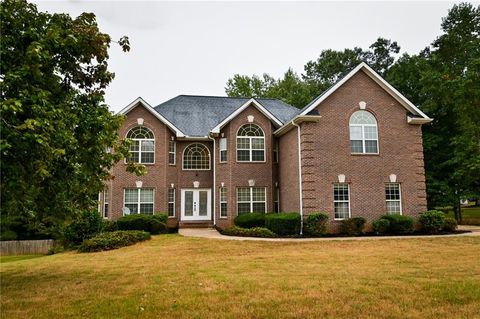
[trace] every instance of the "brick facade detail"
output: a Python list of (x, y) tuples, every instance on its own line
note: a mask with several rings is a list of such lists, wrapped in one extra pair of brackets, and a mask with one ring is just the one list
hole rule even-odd
[[(329, 214), (329, 232), (338, 232), (339, 222), (334, 220), (333, 196), (333, 186), (338, 180), (338, 175), (343, 174), (350, 186), (351, 217), (360, 216), (368, 218), (368, 225), (386, 212), (385, 184), (389, 182), (389, 174), (395, 174), (401, 186), (403, 214), (415, 217), (426, 209), (426, 199), (421, 125), (407, 125), (407, 112), (404, 107), (362, 71), (353, 76), (316, 108), (321, 116), (318, 122), (303, 122), (300, 126), (303, 202), (303, 215), (324, 210)], [(112, 170), (113, 179), (107, 181), (109, 204), (109, 220), (121, 217), (124, 204), (124, 188), (136, 188), (136, 181), (142, 181), (142, 187), (154, 188), (154, 212), (166, 212), (168, 208), (168, 189), (173, 187), (175, 191), (175, 216), (168, 219), (169, 226), (182, 226), (181, 215), (181, 189), (193, 188), (193, 182), (198, 180), (200, 189), (211, 188), (212, 220), (214, 211), (216, 224), (220, 228), (231, 226), (237, 214), (237, 188), (249, 186), (249, 180), (253, 180), (256, 187), (265, 187), (267, 212), (274, 211), (274, 193), (279, 187), (280, 201), (280, 210), (286, 212), (300, 212), (298, 154), (298, 132), (296, 127), (279, 137), (279, 163), (273, 163), (274, 133), (276, 129), (270, 119), (252, 105), (246, 108), (221, 129), (220, 133), (211, 139), (206, 138), (193, 140), (177, 139), (172, 131), (140, 103), (127, 113), (127, 118), (119, 132), (120, 137), (125, 137), (128, 131), (137, 125), (137, 118), (145, 119), (143, 125), (151, 129), (155, 136), (155, 163), (147, 165), (148, 175), (139, 177), (126, 171), (126, 165), (123, 161), (116, 164)], [(349, 118), (359, 107), (360, 100), (366, 102), (366, 110), (372, 113), (377, 119), (379, 154), (365, 155), (352, 154), (350, 150), (349, 127)], [(253, 122), (263, 130), (265, 137), (265, 162), (236, 162), (236, 136), (239, 128), (248, 122), (248, 116), (253, 116)], [(183, 170), (182, 163), (183, 150), (191, 143), (202, 143), (208, 147), (211, 161), (210, 170), (200, 171)], [(220, 217), (220, 204), (219, 189), (223, 186), (227, 192), (227, 217)], [(171, 140), (176, 141), (176, 165), (168, 165), (168, 147)], [(227, 162), (220, 162), (220, 141), (222, 137), (227, 139)], [(103, 195), (99, 204), (103, 208)], [(215, 158), (215, 179), (213, 162)]]

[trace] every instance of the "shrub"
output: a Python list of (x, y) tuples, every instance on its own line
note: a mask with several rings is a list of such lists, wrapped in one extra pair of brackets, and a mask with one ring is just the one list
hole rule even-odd
[(443, 230), (449, 232), (454, 232), (457, 228), (457, 221), (453, 218), (446, 218), (445, 217), (444, 222)]
[(152, 234), (157, 234), (161, 233), (166, 232), (166, 224), (160, 221), (158, 217), (154, 217), (159, 215), (132, 214), (130, 215), (124, 216), (117, 220), (118, 230), (140, 230), (148, 232)]
[(122, 247), (131, 245), (141, 241), (144, 241), (150, 239), (150, 233), (143, 231), (131, 230), (129, 231), (120, 231), (108, 232), (102, 233), (96, 236), (86, 240), (81, 244), (78, 250), (81, 252), (93, 252), (109, 250), (116, 249)]
[(300, 230), (300, 214), (291, 212), (293, 213), (271, 213), (265, 215), (265, 227), (267, 228), (276, 234), (281, 236), (290, 235), (295, 235), (299, 234)]
[(81, 244), (84, 240), (92, 237), (97, 234), (101, 232), (104, 226), (104, 222), (103, 219), (97, 211), (84, 211), (76, 218), (65, 228), (64, 235), (66, 245), (71, 246), (77, 245)]
[(373, 229), (376, 234), (384, 234), (389, 232), (390, 225), (390, 221), (386, 219), (380, 218), (372, 223), (372, 225)]
[(167, 213), (157, 212), (156, 212), (152, 217), (157, 220), (164, 224), (167, 224), (168, 217)]
[(116, 221), (106, 220), (104, 222), (103, 232), (108, 232), (117, 231), (118, 229), (118, 225)]
[(413, 218), (410, 217), (397, 214), (392, 214), (390, 215), (385, 215), (381, 217), (381, 219), (385, 219), (389, 221), (390, 225), (388, 229), (388, 233), (395, 234), (408, 234), (413, 232), (414, 230), (414, 222)]
[(444, 226), (445, 215), (443, 212), (435, 210), (431, 210), (429, 211), (423, 212), (419, 217), (419, 222), (421, 226), (422, 231), (426, 233), (433, 234), (441, 232)]
[(342, 220), (340, 228), (341, 232), (347, 234), (347, 235), (356, 236), (363, 234), (364, 226), (365, 228), (366, 219), (362, 217), (354, 217), (343, 220)]
[(328, 214), (323, 212), (319, 212), (317, 213), (311, 213), (306, 219), (304, 225), (304, 229), (305, 235), (310, 236), (320, 236), (326, 233), (327, 232), (327, 228)]
[(265, 227), (265, 214), (263, 213), (258, 213), (255, 212), (251, 213), (247, 213), (239, 215), (234, 219), (234, 224), (242, 228), (244, 228)]
[(271, 238), (276, 237), (275, 233), (274, 233), (268, 229), (263, 227), (243, 228), (236, 226), (232, 226), (232, 227), (222, 230), (221, 233), (225, 235), (232, 236), (253, 237), (258, 237)]

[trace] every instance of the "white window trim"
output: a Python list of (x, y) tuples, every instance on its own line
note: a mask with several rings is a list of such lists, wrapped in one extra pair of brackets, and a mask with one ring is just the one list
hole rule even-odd
[[(167, 217), (170, 218), (175, 218), (176, 216), (176, 207), (175, 203), (176, 199), (176, 189), (174, 188), (169, 188), (167, 194)], [(171, 204), (173, 204), (173, 215), (171, 216), (169, 215), (169, 211), (168, 211), (170, 203)], [(173, 202), (170, 201), (169, 191), (173, 190)]]
[[(228, 202), (227, 194), (227, 190), (226, 187), (220, 187), (219, 194), (219, 201), (220, 205), (219, 210), (220, 212), (219, 217), (223, 219), (227, 219), (228, 217), (228, 206), (227, 202)], [(224, 217), (222, 214), (222, 203), (226, 204), (227, 206), (226, 211), (226, 213)], [(223, 189), (225, 192), (225, 197), (226, 197), (225, 201), (222, 201), (222, 198), (221, 193)]]
[[(219, 142), (219, 163), (226, 163), (228, 160), (228, 142), (227, 138), (221, 138)], [(222, 158), (222, 152), (226, 152), (227, 156), (226, 155), (227, 159), (223, 161)], [(225, 149), (222, 149), (221, 142), (223, 140), (225, 140)]]
[[(136, 164), (149, 165), (154, 165), (155, 163), (156, 158), (155, 153), (156, 145), (155, 141), (156, 139), (153, 130), (146, 126), (143, 126), (146, 128), (151, 131), (151, 132), (154, 137), (153, 139), (144, 139), (132, 138), (128, 138), (129, 140), (134, 141), (139, 141), (139, 152), (138, 150), (139, 156), (139, 162)], [(142, 158), (141, 153), (141, 141), (153, 141), (153, 148), (154, 146), (153, 153), (153, 162), (149, 163), (143, 163), (141, 162)], [(127, 139), (128, 133), (132, 130), (138, 127), (138, 125), (129, 129), (125, 135), (125, 139)], [(125, 158), (123, 163), (127, 164), (128, 163), (127, 158)], [(128, 152), (130, 155), (130, 150)], [(133, 152), (131, 153), (135, 153), (137, 152)]]
[[(107, 199), (109, 198), (108, 193), (108, 189), (106, 190), (104, 190), (103, 197), (103, 204), (102, 215), (104, 219), (108, 219), (108, 215), (110, 206), (109, 201), (106, 202), (106, 197)], [(105, 208), (105, 204), (109, 205), (108, 206), (108, 208), (106, 212)], [(107, 211), (107, 216), (105, 216), (105, 211), (106, 213)]]
[[(195, 143), (191, 143), (186, 146), (183, 150), (182, 155), (182, 170), (185, 171), (209, 171), (211, 168), (211, 158), (210, 149), (205, 144), (196, 142)], [(184, 164), (185, 157), (184, 159), (185, 152), (188, 148), (190, 146), (194, 144), (200, 144), (204, 146), (207, 149), (208, 153), (209, 160), (208, 163), (208, 169), (186, 169), (184, 165), (185, 163)]]
[[(401, 215), (403, 215), (402, 195), (402, 193), (401, 184), (396, 182), (395, 183), (389, 182), (385, 184), (385, 188), (388, 184), (394, 184), (398, 185), (399, 189), (399, 200), (387, 200), (385, 197), (386, 208), (389, 206), (386, 204), (389, 202), (399, 202), (400, 212), (397, 212)], [(394, 214), (389, 212), (388, 213), (387, 209), (386, 210), (386, 212), (389, 214)]]
[[(152, 205), (153, 203), (152, 216), (155, 212), (155, 188), (150, 187), (140, 188), (130, 187), (126, 187), (125, 189), (124, 187), (123, 202), (123, 208), (126, 207), (125, 198), (126, 200), (126, 190), (129, 189), (137, 189), (138, 192), (137, 206), (138, 213), (134, 213), (136, 214), (140, 214), (140, 190), (145, 189), (152, 189), (153, 191), (153, 198)], [(123, 213), (122, 214), (123, 216), (127, 216)], [(132, 215), (132, 213), (129, 214)]]
[[(350, 146), (350, 150), (351, 154), (375, 155), (379, 155), (379, 139), (378, 126), (378, 122), (374, 115), (370, 112), (366, 111), (363, 112), (367, 112), (371, 114), (375, 120), (376, 124), (350, 124), (351, 119), (354, 114), (359, 111), (355, 111), (350, 117), (349, 122), (349, 130)], [(351, 141), (352, 141), (350, 129), (352, 127), (359, 127), (361, 128), (362, 140), (362, 152), (353, 152), (351, 148)], [(375, 127), (376, 130), (376, 134), (377, 138), (375, 139), (367, 139), (365, 136), (365, 127)], [(376, 141), (377, 147), (377, 152), (373, 153), (369, 152), (368, 154), (366, 151), (365, 142), (368, 141)], [(354, 140), (357, 141), (359, 140)]]
[[(237, 216), (239, 215), (238, 212), (238, 204), (241, 203), (245, 204), (245, 203), (249, 203), (250, 205), (250, 212), (253, 212), (253, 204), (256, 203), (265, 203), (265, 209), (264, 213), (266, 213), (268, 211), (267, 206), (267, 187), (255, 186), (251, 187), (238, 187), (237, 189), (237, 205), (236, 210)], [(265, 201), (253, 201), (253, 188), (263, 188), (264, 190)], [(238, 196), (239, 192), (238, 191), (241, 188), (249, 188), (250, 192), (250, 199), (248, 202), (246, 201), (240, 201), (238, 200)]]
[[(333, 199), (334, 207), (333, 205), (334, 220), (340, 220), (338, 221), (345, 220), (351, 218), (351, 199), (350, 184), (348, 183), (334, 183), (334, 189), (335, 187), (335, 185), (344, 184), (346, 184), (348, 188), (348, 201), (342, 200), (335, 200), (335, 196)], [(348, 202), (348, 217), (346, 218), (336, 218), (335, 215), (335, 203), (337, 202), (341, 203), (339, 202), (345, 203), (343, 202)], [(335, 194), (335, 190), (334, 190), (333, 194)]]
[[(174, 141), (169, 141), (168, 148), (168, 164), (173, 166), (176, 165), (176, 142)], [(173, 163), (170, 163), (170, 154), (173, 154)], [(173, 145), (173, 151), (174, 152), (170, 151), (170, 146), (171, 142)]]
[[(240, 130), (245, 124), (240, 126), (237, 131), (236, 136), (236, 148), (235, 152), (236, 158), (236, 162), (241, 163), (265, 163), (266, 161), (266, 145), (265, 132), (260, 125), (259, 125), (255, 123), (246, 123), (249, 124), (253, 124), (259, 128), (262, 132), (263, 136), (239, 136), (238, 134)], [(252, 144), (252, 139), (254, 138), (263, 139), (263, 154), (264, 160), (262, 161), (252, 160), (252, 155), (253, 151)], [(248, 138), (249, 140), (249, 149), (239, 149), (238, 144), (238, 139), (241, 138)], [(239, 160), (238, 157), (238, 150), (244, 150), (242, 151), (248, 150), (249, 152), (249, 160)], [(258, 151), (261, 149), (256, 149), (254, 150)]]

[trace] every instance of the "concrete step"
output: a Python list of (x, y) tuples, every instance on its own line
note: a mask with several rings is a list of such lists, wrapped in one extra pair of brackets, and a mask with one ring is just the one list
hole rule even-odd
[(213, 221), (180, 221), (178, 225), (180, 229), (181, 228), (213, 228)]

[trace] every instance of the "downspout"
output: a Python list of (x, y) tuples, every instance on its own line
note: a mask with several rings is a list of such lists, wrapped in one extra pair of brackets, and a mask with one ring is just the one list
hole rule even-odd
[(299, 196), (300, 212), (301, 220), (300, 235), (303, 235), (303, 225), (304, 221), (303, 210), (303, 190), (302, 183), (303, 185), (302, 178), (302, 172), (301, 151), (301, 130), (299, 125), (295, 123), (295, 119), (294, 118), (291, 122), (293, 126), (297, 127), (297, 131), (298, 161), (299, 184)]
[(210, 136), (210, 134), (209, 132), (208, 138), (212, 140), (213, 142), (213, 225), (216, 226), (216, 168), (216, 147), (215, 138)]

